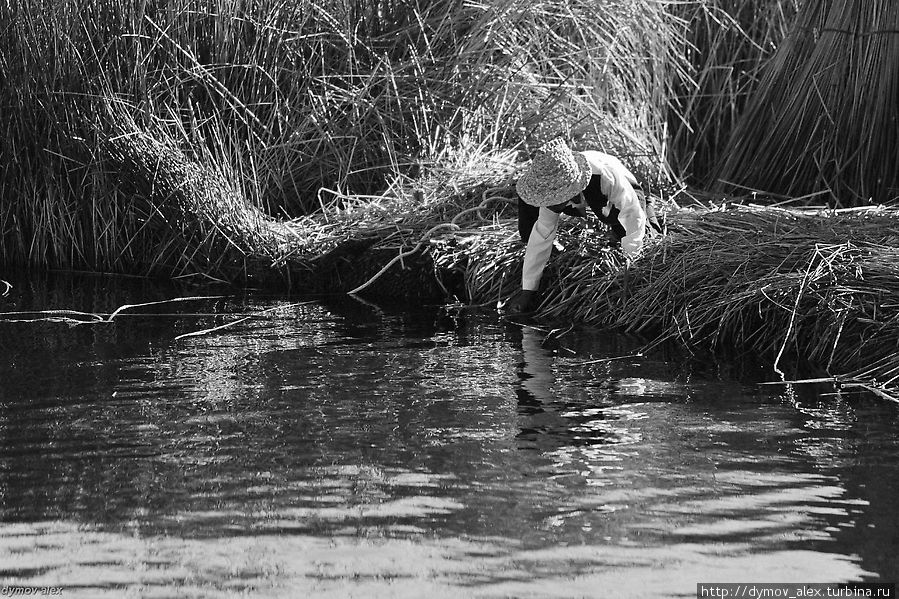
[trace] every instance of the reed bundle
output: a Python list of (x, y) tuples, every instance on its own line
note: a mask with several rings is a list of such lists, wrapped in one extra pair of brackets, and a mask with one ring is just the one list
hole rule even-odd
[(302, 241), (298, 230), (268, 216), (247, 202), (225, 177), (185, 155), (181, 150), (142, 132), (132, 124), (126, 132), (98, 142), (100, 153), (105, 164), (116, 172), (120, 188), (131, 200), (127, 211), (142, 223), (138, 233), (159, 249), (153, 256), (145, 256), (148, 272), (160, 271), (169, 277), (198, 273), (212, 273), (229, 280), (236, 280), (258, 269), (248, 268), (247, 262), (264, 260), (270, 268)]
[(826, 0), (804, 3), (792, 30), (767, 67), (764, 77), (735, 129), (718, 174), (721, 190), (736, 186), (796, 197), (825, 191), (832, 206), (855, 206), (894, 201), (899, 195), (899, 170), (895, 159), (899, 152), (899, 69), (899, 4), (891, 0)]
[(798, 11), (799, 0), (710, 0), (705, 2), (689, 2), (678, 5), (677, 14), (686, 21), (688, 34), (685, 53), (690, 68), (678, 79), (672, 102), (675, 108), (670, 113), (667, 157), (671, 168), (694, 187), (705, 189), (713, 182), (714, 171), (719, 164), (729, 138), (737, 124), (747, 102), (757, 88), (765, 66), (784, 38)]

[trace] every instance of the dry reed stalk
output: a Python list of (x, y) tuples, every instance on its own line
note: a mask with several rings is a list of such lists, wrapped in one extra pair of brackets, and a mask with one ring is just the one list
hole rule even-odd
[[(108, 314), (61, 309), (33, 311), (0, 312), (0, 321), (24, 323), (43, 322), (59, 322), (72, 325), (93, 324), (110, 324), (119, 315), (134, 308), (173, 303), (214, 299), (219, 299), (226, 296), (194, 296), (190, 297), (182, 297), (136, 304), (128, 304), (120, 306)], [(34, 318), (21, 318), (25, 315), (32, 316)]]

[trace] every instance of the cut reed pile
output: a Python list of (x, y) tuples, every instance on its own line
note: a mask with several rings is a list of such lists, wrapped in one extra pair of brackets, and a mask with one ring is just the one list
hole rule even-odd
[(844, 207), (892, 202), (899, 198), (899, 172), (896, 159), (899, 149), (899, 5), (894, 0), (824, 0), (804, 3), (794, 26), (766, 68), (764, 76), (735, 129), (718, 174), (722, 191), (735, 186), (795, 197), (824, 192), (816, 201)]
[[(895, 399), (899, 393), (899, 210), (881, 208), (835, 211), (820, 209), (789, 210), (736, 205), (727, 209), (677, 211), (667, 215), (668, 235), (650, 243), (643, 256), (628, 265), (599, 244), (576, 246), (573, 251), (554, 254), (539, 314), (542, 318), (585, 323), (645, 335), (657, 342), (675, 340), (687, 346), (721, 352), (755, 354), (769, 361), (778, 372), (786, 363), (810, 365), (848, 384), (858, 384)], [(508, 225), (488, 228), (479, 238), (466, 240), (464, 255), (437, 259), (445, 263), (464, 264), (474, 302), (488, 302), (518, 286), (516, 268), (523, 250)], [(573, 227), (564, 236), (569, 243), (584, 234)]]

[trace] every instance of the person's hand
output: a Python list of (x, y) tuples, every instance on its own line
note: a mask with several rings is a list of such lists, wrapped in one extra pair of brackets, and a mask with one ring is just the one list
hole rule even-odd
[(497, 308), (501, 311), (511, 314), (520, 314), (532, 312), (536, 307), (536, 291), (530, 290), (520, 290), (515, 295), (504, 301), (499, 302)]

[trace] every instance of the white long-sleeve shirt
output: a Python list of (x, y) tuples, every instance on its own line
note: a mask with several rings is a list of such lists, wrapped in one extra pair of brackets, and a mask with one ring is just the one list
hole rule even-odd
[[(646, 215), (640, 203), (634, 187), (636, 180), (632, 173), (616, 157), (597, 151), (583, 151), (593, 175), (601, 177), (601, 191), (609, 199), (602, 211), (604, 217), (608, 217), (612, 207), (619, 209), (618, 219), (627, 234), (621, 239), (621, 247), (626, 256), (634, 256), (642, 249), (646, 223)], [(537, 290), (546, 264), (549, 258), (556, 235), (560, 214), (541, 206), (538, 218), (533, 227), (528, 240), (523, 265), (522, 290)]]

